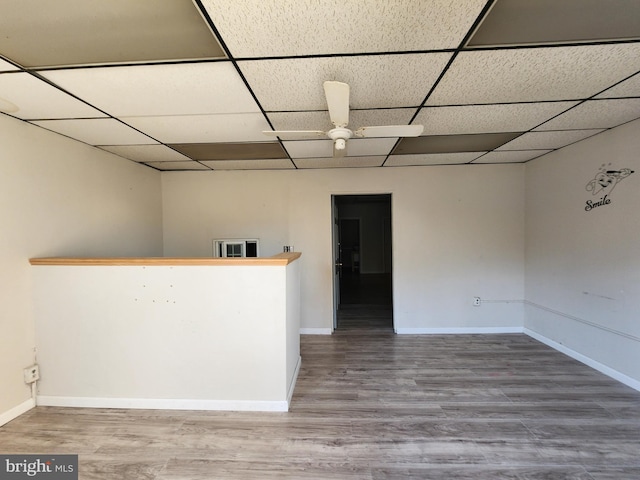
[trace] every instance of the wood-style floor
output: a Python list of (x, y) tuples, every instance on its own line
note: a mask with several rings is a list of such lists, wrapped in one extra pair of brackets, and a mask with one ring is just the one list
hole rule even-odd
[(212, 412), (72, 409), (39, 407), (0, 428), (0, 453), (78, 453), (81, 479), (406, 479), (540, 480), (545, 479), (612, 480), (640, 479), (640, 394), (524, 335), (397, 336), (391, 330), (366, 332), (362, 326), (344, 327), (332, 336), (303, 336), (301, 341), (302, 367), (289, 413)]

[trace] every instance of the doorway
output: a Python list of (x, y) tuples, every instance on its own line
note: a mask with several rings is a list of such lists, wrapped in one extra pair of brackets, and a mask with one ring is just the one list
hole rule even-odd
[(362, 332), (393, 331), (392, 264), (391, 194), (372, 194), (370, 195), (332, 195), (334, 239), (333, 254), (335, 260), (334, 283), (334, 328), (337, 332), (358, 330)]

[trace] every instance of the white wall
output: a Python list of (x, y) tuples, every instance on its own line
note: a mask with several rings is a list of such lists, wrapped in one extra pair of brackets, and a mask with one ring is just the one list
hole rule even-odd
[[(167, 256), (211, 256), (211, 239), (218, 237), (260, 237), (263, 256), (280, 252), (283, 245), (290, 244), (303, 253), (301, 268), (301, 328), (329, 331), (333, 324), (332, 287), (331, 194), (391, 193), (393, 231), (394, 319), (396, 328), (403, 332), (420, 332), (523, 328), (524, 270), (524, 165), (474, 165), (467, 166), (250, 172), (172, 172), (163, 174), (164, 230), (164, 251)], [(472, 307), (473, 295), (488, 300), (480, 307)]]
[[(621, 373), (623, 382), (640, 387), (640, 238), (640, 121), (636, 121), (558, 151), (529, 163), (526, 170), (526, 328), (557, 347), (565, 349), (582, 359), (595, 362), (595, 366), (608, 373)], [(585, 188), (603, 166), (609, 170), (627, 168), (636, 171), (619, 182), (607, 196), (611, 203), (585, 211), (587, 201), (599, 201), (609, 190), (594, 195)]]
[(162, 255), (161, 185), (159, 173), (121, 158), (0, 114), (0, 323), (0, 425), (28, 406), (31, 390), (24, 384), (22, 370), (34, 362), (34, 335), (30, 257), (50, 256), (117, 255)]

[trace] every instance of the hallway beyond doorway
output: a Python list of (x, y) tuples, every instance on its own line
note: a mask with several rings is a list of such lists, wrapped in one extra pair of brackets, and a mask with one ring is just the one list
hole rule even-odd
[(393, 329), (392, 302), (391, 274), (362, 274), (350, 272), (343, 272), (340, 285), (341, 293), (341, 300), (337, 315), (337, 331), (350, 330), (364, 330), (368, 332), (389, 331)]

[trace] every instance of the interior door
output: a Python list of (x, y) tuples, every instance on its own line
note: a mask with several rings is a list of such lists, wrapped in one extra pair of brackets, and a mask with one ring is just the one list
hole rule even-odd
[(333, 329), (337, 329), (337, 316), (340, 303), (340, 279), (342, 262), (341, 261), (340, 233), (339, 226), (339, 215), (338, 206), (336, 200), (336, 196), (332, 196), (332, 226), (333, 250), (332, 255), (334, 264), (333, 269), (334, 274), (333, 289), (334, 304), (333, 313)]

